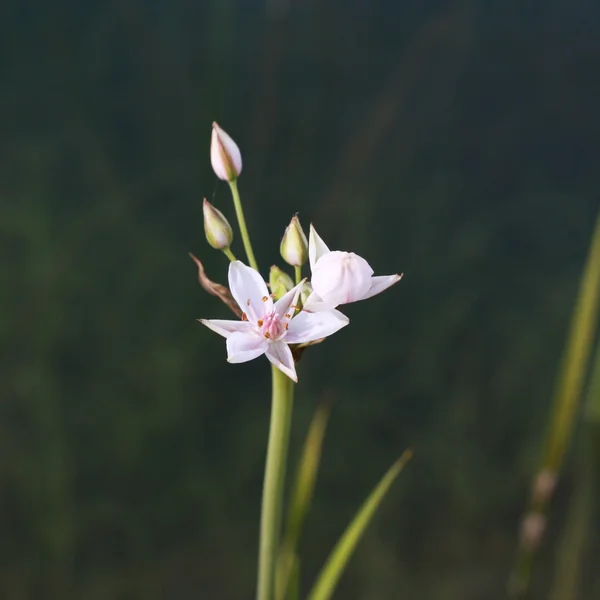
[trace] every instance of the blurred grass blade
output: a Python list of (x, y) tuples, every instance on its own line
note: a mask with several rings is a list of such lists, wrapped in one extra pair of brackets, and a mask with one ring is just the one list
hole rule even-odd
[[(276, 575), (276, 600), (284, 600), (288, 595), (292, 598), (300, 593), (298, 589), (294, 590), (294, 569), (299, 569), (297, 553), (297, 549), (303, 524), (312, 500), (322, 449), (322, 445), (331, 409), (331, 403), (327, 402), (318, 406), (312, 420), (307, 434), (290, 500), (286, 530), (281, 549), (279, 554)], [(296, 576), (296, 589), (299, 582), (299, 572)]]
[(588, 367), (590, 353), (597, 326), (600, 291), (600, 213), (597, 218), (591, 243), (580, 284), (578, 296), (572, 316), (569, 336), (564, 351), (557, 383), (544, 452), (539, 470), (535, 477), (529, 506), (523, 520), (517, 557), (510, 584), (511, 597), (521, 599), (529, 596), (534, 559), (541, 542), (546, 524), (546, 514), (572, 434), (575, 419), (579, 411), (581, 394)]
[(584, 418), (585, 423), (595, 428), (600, 427), (600, 340), (598, 340), (595, 353), (594, 363), (587, 394)]
[(294, 554), (294, 557), (290, 580), (288, 595), (288, 600), (299, 600), (300, 596), (300, 564), (298, 556)]
[(555, 573), (549, 597), (552, 600), (575, 600), (579, 597), (586, 552), (590, 546), (589, 530), (593, 530), (593, 517), (597, 487), (598, 467), (598, 435), (600, 431), (600, 339), (596, 346), (594, 362), (587, 393), (581, 433), (582, 437), (578, 446), (575, 488), (571, 497), (564, 532), (557, 552)]
[(595, 474), (590, 455), (591, 446), (586, 425), (583, 438), (577, 449), (577, 463), (575, 473), (575, 484), (569, 503), (565, 525), (555, 557), (555, 568), (548, 600), (576, 600), (581, 597), (580, 592), (586, 552), (591, 541), (589, 532), (594, 530), (592, 526), (592, 517), (595, 506)]
[(365, 501), (331, 553), (316, 582), (308, 596), (308, 600), (328, 600), (332, 596), (338, 581), (356, 546), (382, 500), (395, 479), (412, 456), (412, 450), (406, 450), (402, 455), (387, 472), (370, 495)]
[(598, 318), (598, 309), (600, 294), (600, 213), (596, 221), (592, 240), (581, 281), (577, 300), (572, 319), (570, 332), (561, 367), (555, 398), (543, 467), (552, 469), (558, 473), (568, 445), (579, 403), (584, 380), (587, 370), (591, 348), (595, 335)]

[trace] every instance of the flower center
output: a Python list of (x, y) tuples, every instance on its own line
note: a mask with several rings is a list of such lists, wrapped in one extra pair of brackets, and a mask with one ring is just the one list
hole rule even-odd
[(261, 334), (266, 338), (275, 341), (284, 335), (287, 329), (287, 322), (282, 322), (279, 316), (276, 312), (272, 312), (263, 319), (258, 322)]

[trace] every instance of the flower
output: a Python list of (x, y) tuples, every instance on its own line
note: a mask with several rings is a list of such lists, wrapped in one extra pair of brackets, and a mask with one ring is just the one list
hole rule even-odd
[(275, 303), (269, 294), (266, 284), (258, 272), (239, 261), (232, 261), (229, 267), (229, 282), (231, 293), (243, 312), (242, 321), (222, 320), (199, 320), (206, 326), (226, 338), (228, 362), (233, 363), (245, 362), (266, 354), (267, 359), (294, 381), (297, 379), (293, 356), (288, 344), (306, 343), (331, 335), (349, 323), (349, 319), (337, 310), (326, 310), (316, 313), (301, 311), (295, 315), (296, 305), (303, 281), (297, 285)]
[(373, 276), (374, 271), (365, 259), (353, 253), (338, 251), (330, 251), (311, 224), (309, 238), (309, 258), (312, 274), (311, 281), (313, 292), (307, 300), (304, 309), (310, 311), (329, 310), (341, 305), (369, 298), (382, 292), (400, 280), (403, 275)]
[(307, 260), (308, 256), (308, 243), (305, 235), (297, 216), (294, 216), (286, 229), (280, 245), (280, 253), (284, 260), (292, 266), (299, 267), (303, 265)]
[(242, 170), (242, 160), (239, 148), (230, 136), (213, 121), (213, 126), (211, 140), (211, 161), (214, 172), (221, 180), (230, 181), (234, 181), (240, 174)]
[(205, 199), (203, 205), (204, 227), (207, 240), (210, 245), (216, 249), (225, 249), (230, 247), (233, 239), (233, 232), (229, 223), (222, 213)]

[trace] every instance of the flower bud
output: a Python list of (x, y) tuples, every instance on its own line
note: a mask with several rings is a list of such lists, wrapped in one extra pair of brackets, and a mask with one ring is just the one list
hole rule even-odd
[(233, 239), (233, 233), (230, 224), (221, 212), (204, 199), (203, 205), (204, 225), (205, 232), (208, 243), (215, 249), (223, 250), (229, 248)]
[(283, 296), (294, 287), (294, 283), (289, 275), (274, 265), (270, 268), (269, 284), (273, 297), (277, 300)]
[(313, 290), (311, 283), (309, 281), (305, 281), (302, 286), (301, 288), (300, 295), (300, 302), (303, 307), (309, 296), (312, 294)]
[(286, 229), (281, 243), (280, 250), (281, 255), (286, 262), (291, 265), (297, 267), (301, 266), (307, 261), (308, 255), (308, 242), (297, 216), (294, 216)]
[(213, 169), (218, 178), (227, 181), (234, 181), (240, 174), (242, 170), (242, 160), (239, 148), (230, 136), (213, 121), (213, 126), (211, 140), (211, 161)]

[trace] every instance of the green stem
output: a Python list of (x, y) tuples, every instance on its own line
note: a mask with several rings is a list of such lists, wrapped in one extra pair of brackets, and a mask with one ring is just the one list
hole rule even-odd
[(294, 384), (286, 375), (274, 366), (272, 366), (272, 409), (264, 479), (261, 515), (257, 600), (273, 600), (275, 566), (280, 540), (281, 518), (287, 453), (292, 413)]
[(223, 252), (231, 262), (237, 261), (235, 256), (229, 247), (222, 250)]
[(299, 284), (302, 279), (302, 267), (300, 266), (295, 266), (295, 281), (296, 285)]
[(579, 287), (578, 295), (571, 319), (570, 331), (561, 363), (543, 457), (534, 482), (532, 493), (524, 520), (514, 568), (509, 587), (509, 596), (515, 600), (524, 600), (531, 597), (531, 586), (534, 564), (547, 523), (549, 505), (567, 453), (580, 407), (580, 399), (588, 368), (589, 357), (600, 312), (600, 212), (597, 217), (595, 227)]
[(239, 227), (244, 247), (248, 260), (250, 266), (254, 269), (258, 271), (258, 266), (253, 251), (246, 224), (241, 201), (237, 185), (237, 179), (229, 182)]

